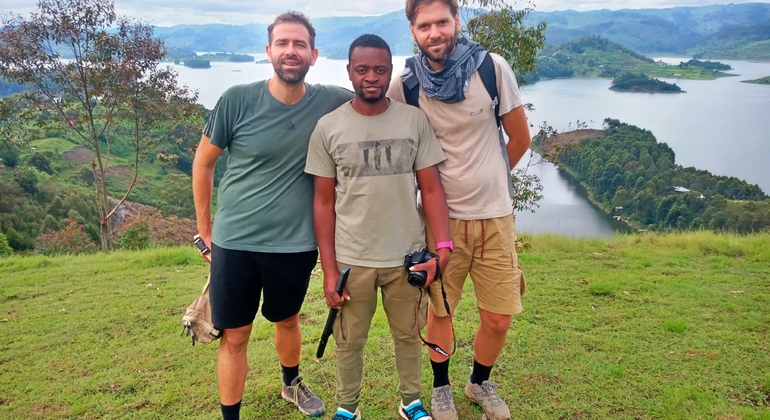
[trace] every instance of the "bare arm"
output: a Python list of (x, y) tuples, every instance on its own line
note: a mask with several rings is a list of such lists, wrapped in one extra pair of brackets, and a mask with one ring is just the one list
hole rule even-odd
[(506, 147), (510, 161), (510, 169), (513, 169), (529, 148), (531, 140), (528, 123), (523, 106), (514, 109), (502, 116), (502, 125), (505, 132), (508, 136), (509, 140)]
[[(434, 165), (416, 172), (420, 188), (424, 210), (427, 222), (433, 234), (435, 243), (442, 242), (450, 240), (448, 208), (445, 195), (437, 167)], [(428, 275), (428, 279), (424, 287), (427, 289), (430, 284), (435, 278), (435, 262), (431, 261), (430, 262), (414, 266), (412, 271), (427, 271)], [(445, 272), (451, 254), (448, 248), (443, 248), (436, 251), (439, 256), (441, 272)]]
[(218, 157), (220, 156), (223, 150), (211, 144), (209, 137), (203, 135), (196, 152), (192, 167), (192, 175), (193, 191), (196, 214), (198, 233), (207, 246), (211, 247), (211, 204), (213, 191), (214, 171)]
[(339, 271), (336, 264), (335, 241), (336, 214), (335, 209), (335, 195), (336, 179), (314, 176), (314, 225), (320, 253), (322, 269), (324, 274), (324, 292), (328, 307), (339, 308), (348, 297), (346, 289), (343, 292), (343, 296), (339, 296), (336, 291), (336, 287), (339, 276)]

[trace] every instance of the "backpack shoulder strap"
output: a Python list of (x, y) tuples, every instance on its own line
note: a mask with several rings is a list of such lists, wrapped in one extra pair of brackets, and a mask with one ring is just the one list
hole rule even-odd
[(484, 85), (492, 101), (493, 105), (498, 128), (501, 126), (501, 117), (499, 116), (500, 104), (494, 64), (490, 53), (487, 53), (480, 66), (477, 71), (478, 71)]
[[(420, 88), (419, 84), (416, 84), (410, 89), (402, 79), (402, 84), (405, 98), (405, 102), (409, 105), (419, 108), (419, 92)], [(406, 66), (412, 70), (414, 63), (414, 57), (410, 57), (405, 61), (407, 61)]]

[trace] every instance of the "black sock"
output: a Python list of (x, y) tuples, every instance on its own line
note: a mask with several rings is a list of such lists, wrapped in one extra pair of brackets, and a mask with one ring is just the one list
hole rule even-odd
[(223, 420), (239, 420), (239, 414), (241, 406), (241, 401), (240, 401), (233, 405), (226, 406), (220, 403), (222, 415)]
[(289, 386), (294, 379), (299, 376), (299, 364), (293, 367), (288, 367), (281, 365), (282, 371), (283, 381), (284, 385)]
[(478, 363), (474, 358), (474, 363), (472, 373), (470, 379), (471, 383), (478, 384), (476, 385), (481, 385), (483, 381), (488, 380), (493, 366), (485, 366)]
[(431, 359), (431, 364), (434, 376), (433, 388), (436, 388), (447, 385), (450, 385), (449, 376), (448, 378), (449, 358), (445, 362), (435, 362)]

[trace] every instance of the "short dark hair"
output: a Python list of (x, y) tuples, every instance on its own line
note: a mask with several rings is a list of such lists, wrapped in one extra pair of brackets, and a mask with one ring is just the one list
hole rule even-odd
[(459, 8), (458, 0), (406, 0), (405, 6), (405, 10), (406, 16), (410, 23), (414, 23), (414, 21), (421, 7), (436, 2), (442, 3), (450, 8), (450, 12), (453, 16), (457, 15)]
[(315, 42), (316, 32), (308, 17), (302, 13), (297, 11), (288, 11), (276, 17), (274, 21), (268, 27), (268, 40), (269, 44), (272, 44), (272, 35), (274, 27), (279, 24), (286, 23), (295, 23), (304, 25), (308, 31), (310, 36), (310, 48), (315, 49)]
[(364, 34), (355, 39), (351, 44), (349, 49), (348, 60), (350, 62), (352, 55), (353, 50), (357, 47), (371, 47), (383, 49), (387, 51), (392, 61), (392, 54), (389, 46), (385, 40), (378, 36), (373, 34)]

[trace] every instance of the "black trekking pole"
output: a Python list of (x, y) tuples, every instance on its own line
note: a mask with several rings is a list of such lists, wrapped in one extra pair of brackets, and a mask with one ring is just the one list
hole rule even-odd
[[(322, 358), (329, 338), (333, 332), (333, 325), (339, 309), (331, 308), (321, 337), (319, 343), (316, 355), (317, 358)], [(350, 267), (346, 267), (340, 272), (340, 276), (336, 287), (336, 291), (341, 297), (350, 271)]]

